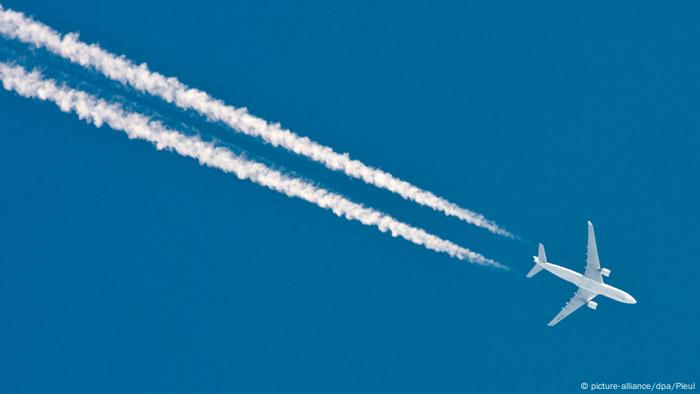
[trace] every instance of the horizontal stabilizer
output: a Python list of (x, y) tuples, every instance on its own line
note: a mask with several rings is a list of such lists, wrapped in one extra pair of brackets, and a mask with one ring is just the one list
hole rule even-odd
[(531, 278), (532, 277), (542, 270), (542, 266), (538, 264), (535, 264), (535, 265), (530, 271), (527, 275), (527, 278)]
[(542, 267), (541, 263), (545, 263), (546, 261), (546, 256), (544, 248), (544, 247), (540, 242), (538, 250), (538, 256), (534, 258), (535, 264), (528, 274), (527, 273), (527, 278), (530, 278), (537, 274), (537, 273), (541, 271)]

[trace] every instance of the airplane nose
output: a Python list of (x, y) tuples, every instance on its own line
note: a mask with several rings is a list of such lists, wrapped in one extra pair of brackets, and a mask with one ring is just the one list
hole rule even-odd
[(633, 297), (631, 295), (627, 296), (629, 297), (629, 303), (632, 304), (636, 304), (637, 302), (637, 300)]

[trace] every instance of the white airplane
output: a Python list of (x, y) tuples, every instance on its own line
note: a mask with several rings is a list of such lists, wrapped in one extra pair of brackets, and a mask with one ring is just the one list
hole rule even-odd
[(588, 228), (587, 265), (583, 275), (564, 267), (547, 262), (544, 246), (540, 243), (537, 256), (533, 256), (535, 265), (526, 276), (530, 278), (537, 274), (543, 268), (562, 279), (577, 285), (578, 289), (572, 298), (548, 324), (549, 327), (555, 325), (585, 304), (594, 311), (597, 307), (597, 303), (592, 300), (599, 294), (620, 302), (630, 304), (636, 304), (636, 299), (626, 292), (604, 283), (603, 276), (608, 277), (612, 271), (606, 268), (601, 268), (597, 250), (593, 225), (589, 220)]

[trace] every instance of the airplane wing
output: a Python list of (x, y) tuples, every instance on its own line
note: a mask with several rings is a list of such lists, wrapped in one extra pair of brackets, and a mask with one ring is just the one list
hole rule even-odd
[(600, 264), (595, 237), (594, 228), (591, 222), (589, 220), (588, 225), (588, 234), (587, 257), (587, 263), (584, 275), (585, 276), (598, 282), (602, 283), (603, 280), (600, 268)]
[(548, 326), (553, 326), (555, 325), (578, 309), (596, 296), (596, 294), (583, 289), (579, 288), (576, 292), (572, 298), (552, 320), (548, 324)]

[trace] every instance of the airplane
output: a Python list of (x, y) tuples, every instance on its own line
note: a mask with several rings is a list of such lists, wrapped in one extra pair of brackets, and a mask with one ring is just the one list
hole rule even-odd
[(593, 300), (598, 294), (620, 302), (630, 304), (636, 304), (636, 299), (626, 292), (604, 283), (603, 277), (608, 277), (612, 271), (606, 268), (601, 268), (596, 243), (593, 224), (588, 220), (587, 266), (583, 275), (564, 267), (548, 262), (546, 256), (543, 244), (539, 243), (538, 256), (533, 256), (535, 264), (526, 277), (531, 278), (543, 269), (548, 271), (560, 278), (576, 285), (578, 289), (571, 299), (553, 319), (547, 325), (552, 327), (585, 304), (594, 311), (598, 304)]

